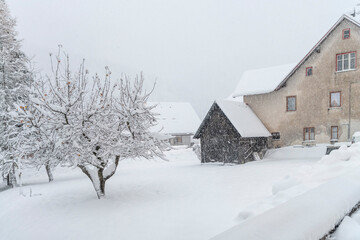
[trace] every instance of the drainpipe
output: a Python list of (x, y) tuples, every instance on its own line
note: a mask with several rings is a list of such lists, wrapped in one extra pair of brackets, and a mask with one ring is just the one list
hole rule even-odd
[(348, 141), (351, 141), (351, 134), (350, 136), (351, 132), (351, 98), (352, 88), (352, 84), (357, 83), (355, 82), (351, 82), (350, 80), (349, 85), (349, 114), (348, 119), (349, 117), (348, 122)]
[(350, 132), (351, 120), (351, 86), (352, 82), (349, 82), (349, 113), (348, 128), (348, 141), (351, 141), (350, 135), (351, 131)]

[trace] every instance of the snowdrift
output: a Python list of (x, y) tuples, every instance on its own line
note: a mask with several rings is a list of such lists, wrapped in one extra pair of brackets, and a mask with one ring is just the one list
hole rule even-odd
[(256, 217), (250, 219), (211, 239), (214, 240), (235, 240), (239, 239), (254, 240), (298, 240), (302, 239), (311, 240), (309, 239), (318, 240), (326, 234), (360, 201), (360, 169), (356, 169), (353, 173), (340, 177), (322, 185), (304, 194), (294, 198), (283, 204)]
[(310, 147), (296, 146), (291, 146), (274, 149), (269, 149), (266, 154), (264, 158), (271, 159), (276, 159), (278, 160), (283, 159), (287, 160), (292, 159), (320, 159), (326, 152), (326, 146), (324, 145), (321, 145), (317, 146)]
[[(350, 147), (342, 146), (339, 150), (335, 150), (329, 155), (324, 157), (318, 162), (318, 166), (308, 172), (308, 176), (312, 176), (327, 171), (331, 177), (334, 166), (338, 169), (341, 174), (304, 193), (292, 198), (284, 203), (261, 214), (250, 218), (211, 239), (216, 240), (233, 240), (237, 239), (256, 240), (298, 240), (302, 239), (311, 240), (317, 240), (323, 237), (343, 219), (360, 200), (360, 144), (354, 144)], [(283, 180), (273, 185), (273, 195), (299, 184), (298, 180), (292, 177), (288, 177)]]

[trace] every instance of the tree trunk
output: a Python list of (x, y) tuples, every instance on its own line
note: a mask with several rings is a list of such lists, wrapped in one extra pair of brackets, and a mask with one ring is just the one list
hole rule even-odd
[(11, 172), (10, 174), (11, 186), (12, 188), (16, 187), (17, 182), (15, 174), (15, 172)]
[(13, 165), (7, 176), (7, 185), (12, 188), (14, 188), (15, 187), (17, 183), (15, 173), (16, 175), (15, 170), (15, 165)]
[(22, 182), (22, 172), (19, 172), (19, 176), (18, 174), (19, 178), (19, 188), (20, 186), (19, 190), (19, 194), (22, 195), (23, 195)]
[(97, 195), (98, 199), (99, 199), (105, 196), (105, 184), (106, 180), (102, 177), (103, 175), (103, 169), (99, 168), (97, 168), (97, 174), (95, 174), (91, 175), (89, 170), (85, 167), (87, 166), (78, 165), (78, 166), (82, 171), (82, 172), (86, 174), (91, 181), (93, 185)]
[(100, 197), (98, 193), (98, 198), (105, 196), (105, 186), (106, 180), (104, 179), (103, 172), (104, 169), (98, 169), (99, 185), (99, 189)]
[(9, 172), (7, 176), (7, 185), (12, 188), (14, 188), (16, 185), (16, 178), (14, 173), (13, 172)]
[(98, 199), (104, 198), (105, 194), (105, 184), (107, 180), (115, 174), (120, 158), (120, 155), (115, 157), (114, 167), (110, 173), (106, 176), (104, 176), (104, 169), (107, 167), (102, 168), (98, 167), (97, 166), (96, 173), (90, 175), (90, 171), (83, 165), (78, 165), (78, 166), (82, 171), (91, 181), (97, 194)]
[(7, 182), (7, 186), (10, 186), (11, 182), (10, 181), (10, 173), (8, 173), (6, 177)]
[(46, 164), (45, 167), (48, 177), (49, 182), (53, 181), (53, 175), (49, 164)]

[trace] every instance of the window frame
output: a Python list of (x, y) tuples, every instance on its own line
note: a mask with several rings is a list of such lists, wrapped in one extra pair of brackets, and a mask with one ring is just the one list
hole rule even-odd
[[(338, 140), (339, 132), (338, 133), (339, 129), (338, 126), (331, 126), (331, 140)], [(338, 129), (336, 131), (336, 138), (333, 138), (333, 128), (334, 128)]]
[[(310, 67), (306, 67), (306, 76), (310, 76), (314, 75), (313, 74), (313, 67), (312, 66)], [(311, 74), (309, 75), (308, 72), (309, 69), (311, 69)]]
[[(349, 51), (351, 52), (340, 53), (336, 54), (336, 62), (335, 60), (336, 68), (336, 72), (343, 72), (356, 70), (357, 66), (357, 51)], [(349, 64), (348, 62), (349, 67), (348, 69), (344, 69), (344, 58), (343, 56), (345, 55), (349, 55), (349, 59), (348, 57), (349, 62)], [(351, 64), (351, 53), (355, 53), (355, 64), (354, 68), (350, 68)], [(342, 55), (340, 56), (342, 56), (342, 70), (338, 70), (338, 56)]]
[[(343, 29), (342, 32), (342, 39), (345, 40), (350, 39), (351, 35), (351, 33), (350, 28), (345, 28), (347, 29)], [(347, 31), (349, 31), (349, 37), (347, 38), (345, 38), (345, 31), (349, 30)]]
[[(315, 127), (304, 127), (303, 130), (303, 141), (306, 142), (311, 141), (315, 141)], [(305, 135), (306, 129), (309, 129), (308, 134), (309, 140), (307, 140), (305, 139)], [(311, 139), (311, 129), (314, 129), (314, 139)]]
[[(293, 112), (297, 110), (297, 96), (295, 95), (291, 96), (286, 96), (286, 112)], [(289, 110), (288, 101), (289, 98), (295, 98), (295, 109), (293, 110)]]
[[(341, 96), (341, 94), (342, 96), (341, 91), (332, 91), (331, 93), (330, 91), (329, 98), (329, 107), (332, 108), (340, 108), (342, 105)], [(332, 104), (331, 97), (333, 93), (340, 93), (340, 105), (338, 106), (332, 106)]]
[(273, 140), (280, 140), (281, 136), (280, 137), (280, 132), (273, 132), (271, 133), (272, 139)]

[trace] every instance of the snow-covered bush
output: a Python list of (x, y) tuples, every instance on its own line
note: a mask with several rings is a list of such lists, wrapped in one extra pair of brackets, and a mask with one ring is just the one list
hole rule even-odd
[(195, 143), (192, 147), (192, 148), (196, 155), (199, 160), (201, 161), (201, 145), (199, 143)]
[(109, 68), (105, 68), (105, 76), (102, 80), (98, 75), (90, 77), (83, 62), (77, 71), (71, 72), (69, 57), (61, 52), (61, 46), (56, 56), (52, 56), (52, 75), (37, 80), (34, 86), (35, 91), (31, 99), (32, 105), (30, 109), (21, 109), (29, 122), (33, 122), (32, 127), (36, 132), (32, 134), (34, 141), (44, 142), (43, 151), (38, 152), (38, 160), (47, 162), (49, 166), (59, 164), (79, 167), (91, 180), (99, 198), (105, 195), (105, 182), (114, 175), (120, 160), (124, 158), (162, 156), (162, 150), (167, 147), (167, 143), (159, 139), (148, 130), (157, 123), (151, 110), (155, 107), (146, 104), (152, 91), (146, 92), (143, 88), (143, 75), (138, 76), (133, 80), (126, 77), (113, 84), (110, 79), (111, 73)]
[(353, 159), (358, 159), (360, 156), (360, 143), (355, 143), (348, 147), (346, 145), (342, 145), (339, 149), (331, 151), (329, 155), (324, 155), (320, 161), (321, 164), (328, 164), (335, 163), (341, 161), (347, 161)]

